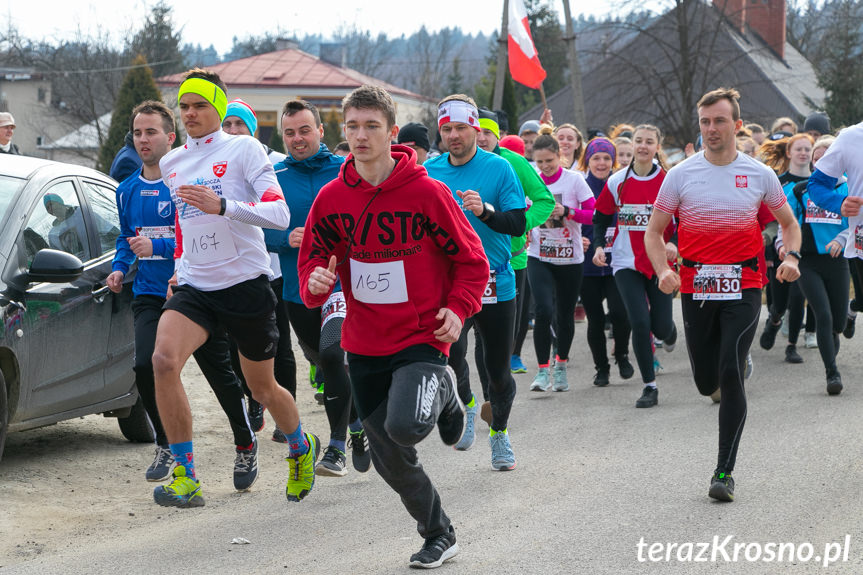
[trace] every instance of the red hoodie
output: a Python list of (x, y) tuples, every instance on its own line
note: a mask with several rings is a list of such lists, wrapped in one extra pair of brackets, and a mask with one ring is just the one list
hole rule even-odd
[(442, 307), (450, 308), (463, 321), (480, 310), (482, 296), (489, 278), (489, 265), (480, 241), (446, 185), (429, 177), (425, 169), (416, 164), (414, 150), (394, 144), (391, 153), (396, 165), (390, 176), (378, 186), (372, 186), (359, 176), (352, 156), (343, 164), (338, 177), (320, 190), (307, 219), (298, 262), (301, 297), (308, 308), (321, 306), (330, 294), (314, 295), (308, 290), (308, 279), (317, 266), (327, 268), (330, 255), (337, 258), (337, 271), (346, 297), (347, 313), (342, 332), (342, 348), (353, 353), (371, 356), (390, 355), (416, 344), (428, 344), (448, 355), (450, 344), (438, 341), (433, 332), (443, 324), (435, 317)]

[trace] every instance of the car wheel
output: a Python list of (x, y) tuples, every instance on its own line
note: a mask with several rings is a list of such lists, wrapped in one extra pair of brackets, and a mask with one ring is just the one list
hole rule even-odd
[(4, 377), (1, 371), (0, 373), (0, 459), (2, 459), (9, 423), (9, 414), (7, 390)]
[(155, 441), (155, 433), (145, 410), (141, 397), (138, 396), (137, 400), (127, 417), (118, 418), (119, 427), (124, 437), (132, 442), (147, 443), (151, 443)]

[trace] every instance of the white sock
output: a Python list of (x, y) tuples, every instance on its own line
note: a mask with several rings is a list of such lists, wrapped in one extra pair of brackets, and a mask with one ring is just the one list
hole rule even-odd
[(645, 387), (657, 388), (655, 381), (654, 382), (644, 383)]

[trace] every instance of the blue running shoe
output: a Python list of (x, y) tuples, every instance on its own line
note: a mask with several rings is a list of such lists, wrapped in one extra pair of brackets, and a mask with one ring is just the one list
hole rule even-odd
[(495, 433), (489, 437), (492, 454), (492, 466), (495, 470), (504, 471), (514, 470), (516, 466), (516, 462), (508, 435), (508, 430)]
[(454, 447), (456, 450), (465, 451), (471, 448), (475, 440), (475, 420), (478, 410), (475, 395), (473, 398), (474, 407), (465, 406), (466, 416), (465, 430), (462, 437)]
[(526, 373), (527, 369), (520, 357), (517, 355), (511, 355), (511, 373), (516, 374), (522, 373)]

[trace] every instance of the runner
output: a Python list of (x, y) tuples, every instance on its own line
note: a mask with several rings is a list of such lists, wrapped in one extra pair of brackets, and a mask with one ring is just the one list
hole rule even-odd
[(362, 425), (352, 407), (350, 384), (344, 365), (345, 355), (341, 345), (341, 328), (344, 315), (344, 298), (339, 285), (325, 305), (309, 309), (302, 303), (297, 263), (307, 215), (321, 188), (338, 177), (344, 158), (333, 155), (322, 141), (324, 129), (317, 107), (303, 100), (290, 100), (283, 106), (280, 124), (288, 157), (274, 167), (281, 189), (287, 190), (286, 201), (291, 212), (294, 225), (283, 231), (265, 230), (268, 248), (278, 253), (284, 276), (284, 299), (289, 320), (301, 345), (325, 379), (324, 404), (330, 428), (330, 441), (316, 469), (319, 475), (341, 477), (347, 473), (346, 462), (348, 425), (351, 433), (352, 460), (356, 471), (367, 472), (371, 461)]
[[(117, 187), (117, 203), (121, 226), (111, 273), (105, 282), (114, 293), (122, 291), (124, 278), (137, 258), (137, 269), (133, 285), (133, 309), (135, 336), (135, 382), (156, 435), (156, 455), (145, 475), (148, 481), (163, 481), (171, 475), (174, 461), (157, 408), (152, 356), (156, 338), (156, 329), (165, 303), (169, 280), (174, 272), (174, 210), (170, 192), (160, 176), (159, 161), (170, 149), (175, 137), (175, 119), (172, 111), (160, 101), (144, 101), (132, 110), (133, 144), (144, 164)], [(253, 485), (258, 475), (256, 438), (246, 419), (242, 391), (237, 378), (231, 369), (226, 337), (215, 337), (196, 352), (196, 361), (211, 367), (202, 371), (228, 417), (234, 436), (237, 452), (234, 469), (234, 487), (240, 491), (247, 491)]]
[[(755, 334), (761, 306), (762, 279), (757, 269), (757, 255), (763, 244), (757, 216), (761, 204), (765, 203), (782, 226), (788, 256), (776, 272), (781, 281), (794, 281), (798, 276), (800, 232), (774, 171), (735, 149), (735, 134), (741, 124), (737, 90), (719, 89), (707, 93), (698, 101), (698, 118), (705, 149), (670, 170), (663, 181), (645, 236), (646, 251), (659, 280), (659, 288), (668, 295), (680, 288), (687, 347), (694, 379), (699, 392), (707, 397), (720, 389), (718, 465), (710, 480), (709, 497), (723, 501), (732, 501), (734, 497), (733, 469), (747, 411), (743, 377), (746, 357)], [(663, 234), (675, 214), (679, 214), (679, 245), (683, 266), (680, 275), (669, 267)]]
[[(829, 395), (839, 395), (844, 386), (835, 361), (839, 350), (839, 334), (845, 329), (849, 300), (849, 269), (847, 259), (839, 257), (846, 245), (849, 236), (847, 219), (838, 214), (819, 209), (810, 199), (807, 191), (808, 179), (794, 184), (784, 186), (789, 205), (802, 229), (802, 237), (799, 285), (803, 295), (809, 303), (814, 313), (819, 350), (826, 372), (826, 390)], [(837, 185), (836, 194), (847, 194), (847, 184), (843, 181)], [(781, 234), (777, 241), (780, 257), (785, 258), (785, 251)], [(799, 134), (804, 138), (810, 138), (805, 134)]]
[(352, 153), (336, 179), (322, 188), (307, 219), (309, 233), (304, 234), (299, 257), (299, 272), (303, 300), (313, 308), (326, 302), (339, 275), (343, 280), (348, 312), (343, 325), (343, 346), (347, 350), (353, 396), (368, 437), (375, 469), (401, 498), (425, 542), (421, 550), (410, 557), (411, 566), (433, 568), (454, 556), (459, 550), (449, 517), (443, 511), (440, 497), (419, 462), (414, 446), (428, 435), (436, 424), (446, 445), (456, 445), (464, 431), (465, 413), (455, 386), (455, 376), (445, 360), (451, 343), (458, 339), (463, 321), (480, 309), (482, 294), (488, 280), (488, 265), (480, 242), (444, 185), (428, 177), (409, 147), (389, 144), (396, 134), (395, 105), (390, 95), (377, 86), (361, 86), (343, 100), (345, 130)]
[[(528, 250), (528, 273), (535, 303), (534, 345), (538, 364), (538, 371), (530, 387), (531, 391), (544, 392), (551, 388), (559, 392), (568, 391), (567, 366), (574, 330), (574, 311), (581, 284), (584, 255), (581, 236), (581, 224), (591, 222), (595, 199), (581, 174), (563, 169), (559, 144), (551, 134), (551, 127), (546, 125), (541, 128), (540, 135), (534, 142), (534, 158), (542, 179), (554, 196), (555, 206), (548, 219), (539, 227), (531, 228)], [(550, 381), (550, 351), (552, 347), (552, 322), (553, 318), (557, 343), (553, 375)]]
[[(616, 285), (611, 267), (596, 267), (590, 257), (584, 263), (584, 275), (580, 294), (588, 322), (587, 338), (595, 368), (594, 385), (601, 387), (609, 385), (610, 369), (605, 331), (606, 315), (611, 322), (614, 344), (613, 353), (620, 377), (625, 380), (634, 376), (634, 369), (629, 360), (628, 352), (631, 329), (626, 316), (626, 310)], [(612, 142), (606, 138), (598, 137), (589, 142), (577, 168), (585, 174), (585, 180), (597, 199), (600, 195), (616, 164), (616, 150)], [(581, 231), (589, 246), (594, 241), (594, 230), (592, 225), (584, 225)], [(606, 242), (616, 234), (616, 223), (608, 226)], [(608, 304), (608, 314), (603, 308), (603, 299)]]
[[(661, 151), (662, 138), (660, 130), (652, 125), (642, 124), (634, 129), (634, 160), (630, 166), (613, 174), (607, 182), (597, 202), (594, 218), (593, 264), (599, 267), (606, 267), (606, 231), (614, 222), (614, 215), (618, 220), (617, 233), (613, 240), (611, 249), (616, 286), (622, 298), (632, 330), (632, 345), (644, 385), (641, 396), (636, 402), (636, 407), (643, 408), (652, 407), (658, 404), (658, 391), (655, 380), (654, 358), (651, 334), (662, 340), (666, 352), (673, 351), (677, 338), (677, 330), (672, 317), (673, 298), (659, 289), (656, 276), (644, 249), (644, 233), (658, 193), (665, 176), (665, 166)], [(673, 221), (662, 231), (667, 260), (674, 263), (677, 259), (677, 247), (671, 241), (674, 231)]]
[(581, 133), (575, 125), (569, 123), (565, 123), (554, 128), (554, 135), (558, 141), (560, 149), (561, 159), (561, 163), (565, 169), (574, 169), (580, 162), (585, 149), (583, 137)]
[[(477, 145), (486, 151), (496, 153), (509, 162), (516, 174), (530, 204), (525, 213), (526, 229), (532, 229), (547, 219), (554, 208), (554, 198), (533, 167), (524, 157), (499, 145), (498, 137), (500, 133), (496, 113), (482, 108), (479, 113), (481, 130), (477, 137)], [(529, 305), (529, 293), (527, 274), (526, 234), (511, 238), (511, 258), (510, 263), (514, 270), (516, 281), (516, 334), (510, 362), (510, 372), (515, 373), (526, 373), (527, 370), (520, 358), (521, 348), (527, 329), (527, 309)], [(488, 375), (484, 361), (484, 347), (482, 337), (479, 332), (475, 332), (475, 359), (483, 391), (484, 402), (481, 409), (481, 416), (490, 426), (491, 422), (491, 405), (488, 399)], [(468, 421), (465, 434), (456, 449), (468, 449), (474, 442), (474, 421), (476, 410), (468, 408)], [(516, 142), (522, 142), (517, 136), (511, 136)]]
[(490, 274), (481, 312), (466, 322), (460, 338), (452, 347), (449, 362), (457, 374), (459, 395), (469, 410), (476, 410), (476, 399), (470, 388), (469, 369), (466, 359), (468, 332), (475, 325), (482, 338), (485, 365), (489, 378), (489, 396), (492, 414), (489, 439), (492, 450), (492, 468), (503, 471), (515, 469), (516, 463), (508, 432), (508, 420), (516, 390), (510, 367), (516, 312), (516, 296), (515, 275), (510, 264), (511, 254), (511, 238), (524, 234), (526, 225), (524, 192), (510, 164), (498, 156), (477, 147), (477, 135), (480, 131), (478, 111), (472, 99), (461, 94), (445, 97), (439, 104), (438, 118), (439, 130), (448, 148), (448, 153), (428, 161), (424, 166), (430, 176), (446, 184), (468, 214), (468, 220), (479, 236), (490, 264)]
[[(283, 281), (278, 256), (270, 253), (270, 285), (277, 299), (276, 312), (276, 321), (279, 334), (279, 341), (274, 363), (274, 374), (277, 382), (296, 398), (297, 379), (296, 374), (296, 363), (291, 342), (290, 327), (285, 306), (282, 299)], [(254, 136), (257, 130), (257, 117), (253, 108), (241, 99), (235, 99), (228, 103), (222, 127), (225, 132), (232, 135)], [(248, 417), (253, 429), (258, 433), (265, 426), (263, 405), (254, 400), (243, 376), (236, 343), (231, 342), (231, 358), (233, 371), (239, 376), (248, 399)], [(275, 164), (283, 160), (286, 156), (261, 143), (271, 163)]]
[(260, 226), (284, 228), (289, 224), (289, 214), (270, 162), (259, 143), (250, 138), (231, 136), (220, 130), (227, 106), (226, 88), (216, 73), (196, 68), (187, 72), (177, 94), (182, 118), (188, 137), (185, 145), (166, 154), (159, 165), (176, 207), (177, 230), (176, 271), (170, 282), (173, 286), (159, 323), (153, 357), (157, 402), (173, 456), (178, 463), (173, 472), (173, 482), (154, 491), (154, 500), (162, 506), (193, 507), (205, 505), (194, 464), (191, 409), (179, 375), (188, 358), (213, 334), (226, 330), (238, 343), (244, 375), (255, 398), (268, 409), (280, 427), (288, 430), (290, 474), (285, 492), (289, 501), (299, 501), (309, 494), (314, 484), (314, 464), (320, 448), (318, 438), (303, 431), (293, 396), (275, 383), (273, 361), (278, 341), (274, 310), (276, 300), (268, 283), (269, 261)]

